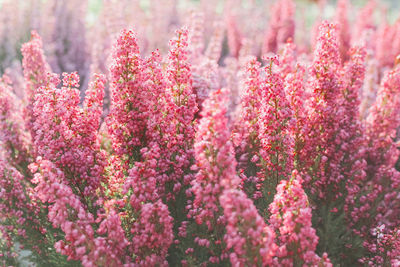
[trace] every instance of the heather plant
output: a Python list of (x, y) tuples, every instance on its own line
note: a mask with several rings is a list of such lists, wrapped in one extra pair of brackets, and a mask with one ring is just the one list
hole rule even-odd
[(33, 126), (35, 119), (33, 112), (33, 105), (37, 91), (40, 87), (46, 85), (48, 82), (48, 73), (52, 71), (46, 60), (43, 49), (43, 45), (41, 37), (33, 30), (31, 33), (31, 40), (23, 45), (21, 49), (23, 57), (22, 63), (25, 81), (25, 91), (26, 104), (24, 113), (26, 125), (27, 128), (30, 132), (32, 139), (35, 135), (35, 131), (33, 130)]
[(218, 198), (225, 189), (236, 188), (239, 184), (239, 180), (235, 172), (235, 163), (233, 147), (230, 141), (230, 134), (228, 124), (226, 100), (227, 96), (227, 90), (218, 90), (211, 94), (209, 98), (203, 104), (202, 117), (199, 123), (195, 138), (194, 149), (196, 163), (195, 168), (198, 170), (192, 182), (192, 186), (189, 193), (193, 195), (193, 199), (189, 205), (188, 221), (186, 223), (185, 229), (181, 228), (179, 234), (187, 239), (191, 238), (190, 234), (194, 235), (194, 243), (191, 251), (185, 251), (189, 256), (189, 260), (183, 260), (190, 265), (205, 262), (216, 264), (226, 264), (227, 256), (227, 250), (226, 245), (223, 239), (225, 233), (226, 223), (221, 205)]
[(249, 61), (247, 65), (245, 85), (245, 90), (241, 100), (240, 113), (237, 123), (234, 124), (233, 135), (232, 137), (235, 147), (238, 166), (237, 168), (243, 184), (243, 189), (249, 197), (256, 199), (261, 198), (261, 191), (262, 181), (259, 176), (262, 171), (259, 161), (259, 151), (261, 146), (261, 142), (258, 134), (259, 132), (259, 126), (258, 122), (259, 118), (259, 112), (261, 104), (261, 86), (262, 82), (260, 72), (260, 63), (254, 58)]
[[(268, 66), (261, 70), (258, 62), (254, 59), (250, 60), (247, 71), (246, 90), (243, 95), (242, 99), (240, 115), (236, 124), (233, 137), (237, 146), (236, 152), (238, 158), (239, 166), (238, 170), (243, 181), (243, 190), (254, 200), (257, 207), (263, 215), (268, 216), (267, 212), (269, 203), (271, 203), (276, 187), (280, 180), (285, 178), (292, 168), (293, 164), (293, 155), (294, 141), (289, 131), (294, 120), (291, 119), (292, 112), (285, 94), (283, 77), (275, 70), (280, 64), (278, 58), (268, 58)], [(263, 74), (264, 79), (260, 78)]]
[(256, 208), (249, 198), (240, 190), (231, 189), (229, 190), (225, 190), (220, 197), (220, 202), (224, 209), (224, 213), (227, 223), (225, 238), (224, 238), (228, 248), (230, 248), (234, 251), (229, 254), (230, 261), (233, 266), (237, 265), (242, 266), (267, 266), (271, 265), (272, 259), (276, 251), (276, 246), (273, 239), (274, 235), (273, 231), (266, 224), (258, 213)]
[[(387, 228), (384, 232), (390, 232), (395, 230), (398, 225), (398, 216), (399, 212), (398, 199), (399, 173), (395, 168), (395, 162), (398, 157), (398, 150), (393, 140), (396, 130), (393, 126), (397, 124), (394, 120), (398, 119), (394, 114), (398, 106), (397, 81), (398, 77), (398, 68), (397, 65), (394, 69), (387, 73), (381, 83), (377, 98), (366, 121), (366, 153), (365, 158), (367, 165), (363, 179), (362, 185), (355, 183), (358, 195), (356, 198), (357, 204), (352, 212), (353, 221), (355, 224), (355, 229), (357, 233), (365, 238), (365, 242), (369, 251), (377, 252), (372, 244), (376, 242), (375, 238), (369, 241), (370, 236), (364, 235), (363, 230), (371, 231), (382, 226)], [(372, 257), (379, 264), (388, 264), (390, 257), (376, 255)], [(385, 129), (378, 134), (376, 129)], [(369, 210), (368, 214), (364, 213), (367, 208)], [(385, 151), (381, 155), (378, 151)], [(360, 224), (360, 220), (364, 220), (364, 223)], [(382, 251), (383, 255), (388, 251)]]
[[(320, 27), (320, 32), (314, 53), (314, 60), (310, 70), (310, 77), (307, 85), (310, 89), (310, 97), (307, 102), (307, 116), (303, 141), (300, 152), (298, 169), (305, 173), (304, 189), (310, 193), (310, 198), (315, 208), (315, 213), (313, 218), (320, 241), (317, 248), (321, 252), (327, 251), (329, 255), (333, 255), (333, 261), (336, 265), (340, 262), (348, 264), (357, 260), (354, 257), (361, 248), (361, 242), (353, 235), (347, 225), (344, 212), (345, 200), (348, 194), (346, 184), (351, 184), (363, 174), (363, 154), (355, 152), (354, 147), (358, 147), (362, 144), (361, 127), (358, 118), (357, 104), (361, 81), (364, 77), (363, 57), (362, 50), (353, 52), (353, 57), (343, 67), (340, 56), (336, 25), (323, 22)], [(344, 246), (350, 248), (347, 252), (342, 250)]]
[(332, 266), (325, 252), (321, 259), (315, 252), (318, 240), (315, 229), (312, 228), (311, 219), (312, 215), (307, 196), (302, 187), (302, 179), (297, 171), (293, 171), (292, 176), (289, 181), (283, 180), (277, 187), (277, 192), (269, 208), (271, 213), (269, 221), (271, 227), (276, 233), (276, 243), (278, 246), (274, 259), (275, 265), (291, 266), (295, 264), (309, 266), (318, 266), (316, 265)]
[(285, 94), (283, 79), (279, 72), (274, 72), (273, 67), (280, 64), (278, 58), (268, 58), (265, 70), (265, 77), (264, 86), (261, 90), (262, 94), (261, 101), (261, 106), (259, 111), (260, 117), (258, 121), (259, 127), (259, 136), (261, 144), (260, 152), (261, 164), (263, 170), (262, 177), (264, 178), (262, 191), (265, 202), (270, 204), (271, 200), (271, 196), (275, 194), (275, 189), (280, 180), (285, 179), (289, 174), (293, 166), (293, 150), (294, 144), (292, 136), (288, 133), (292, 123), (293, 123), (291, 110)]
[[(400, 98), (399, 21), (387, 19), (380, 2), (372, 0), (362, 7), (347, 0), (338, 0), (336, 15), (329, 21), (324, 19), (328, 3), (320, 0), (318, 17), (312, 24), (299, 12), (305, 4), (288, 0), (260, 3), (256, 1), (228, 0), (223, 3), (204, 0), (198, 2), (170, 0), (162, 5), (157, 1), (104, 1), (94, 9), (92, 1), (5, 1), (0, 12), (0, 60), (1, 64), (0, 95), (0, 266), (15, 266), (27, 264), (42, 266), (400, 266), (400, 187), (398, 139)], [(357, 19), (348, 16), (357, 11)]]

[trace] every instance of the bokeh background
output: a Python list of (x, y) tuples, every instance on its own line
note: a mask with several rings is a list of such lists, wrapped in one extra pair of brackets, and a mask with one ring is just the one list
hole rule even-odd
[[(193, 10), (206, 14), (204, 26), (205, 41), (209, 40), (216, 27), (226, 28), (232, 23), (245, 38), (255, 43), (253, 50), (260, 50), (261, 43), (271, 14), (271, 7), (275, 1), (271, 0), (0, 0), (0, 75), (7, 73), (15, 84), (14, 88), (22, 87), (21, 44), (29, 40), (31, 30), (37, 31), (43, 40), (45, 53), (53, 71), (57, 73), (77, 71), (81, 77), (81, 86), (85, 87), (91, 74), (95, 72), (107, 73), (107, 61), (110, 49), (117, 33), (123, 28), (132, 28), (137, 34), (142, 53), (146, 54), (155, 49), (165, 52), (168, 46), (168, 41), (173, 35), (174, 30), (184, 25), (190, 26), (196, 18), (191, 15)], [(296, 0), (296, 38), (298, 42), (311, 45), (313, 24), (318, 20), (334, 18), (336, 12), (336, 1)], [(349, 2), (359, 11), (369, 3), (375, 2), (374, 6), (377, 24), (384, 20), (391, 24), (395, 22), (398, 16), (400, 1), (396, 0), (355, 0)], [(357, 24), (358, 12), (349, 12), (348, 16), (351, 24)], [(16, 94), (22, 96), (22, 91)], [(225, 36), (225, 48), (227, 41)]]

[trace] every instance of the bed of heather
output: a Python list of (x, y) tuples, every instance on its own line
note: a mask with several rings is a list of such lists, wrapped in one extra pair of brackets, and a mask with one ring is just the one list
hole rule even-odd
[[(398, 143), (400, 120), (400, 20), (391, 19), (382, 2), (371, 0), (362, 4), (344, 0), (317, 3), (288, 0), (264, 1), (225, 0), (180, 1), (176, 0), (120, 1), (105, 0), (96, 5), (87, 0), (68, 0), (26, 1), (4, 0), (0, 2), (0, 190), (0, 266), (238, 266), (400, 266), (400, 167)], [(307, 14), (314, 10), (312, 22)], [(328, 16), (326, 10), (336, 10)]]

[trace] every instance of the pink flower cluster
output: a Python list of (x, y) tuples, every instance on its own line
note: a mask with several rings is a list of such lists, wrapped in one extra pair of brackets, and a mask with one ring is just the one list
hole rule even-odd
[(312, 215), (307, 196), (302, 187), (302, 179), (298, 173), (294, 170), (292, 177), (289, 181), (284, 180), (278, 185), (275, 197), (269, 208), (271, 215), (269, 222), (272, 228), (277, 234), (276, 241), (278, 248), (274, 260), (274, 264), (278, 266), (291, 266), (295, 264), (299, 264), (307, 266), (316, 266), (322, 264), (325, 266), (332, 266), (325, 253), (322, 260), (315, 252), (318, 241), (315, 229), (312, 227), (311, 220)]
[(230, 141), (230, 134), (228, 129), (227, 108), (224, 104), (226, 102), (227, 90), (219, 90), (211, 94), (210, 98), (205, 101), (203, 106), (202, 117), (199, 124), (194, 145), (196, 164), (198, 171), (192, 183), (192, 191), (194, 195), (193, 207), (195, 210), (195, 219), (198, 224), (206, 224), (208, 229), (212, 230), (214, 224), (220, 220), (221, 213), (218, 201), (218, 196), (226, 189), (234, 188), (238, 187), (240, 181), (235, 173), (236, 169), (236, 160), (235, 162), (233, 147)]
[(314, 54), (314, 59), (310, 71), (310, 77), (308, 87), (312, 90), (307, 112), (308, 124), (305, 128), (306, 134), (305, 146), (302, 151), (306, 169), (311, 169), (312, 175), (304, 177), (306, 187), (312, 188), (312, 194), (319, 194), (320, 198), (330, 197), (335, 198), (339, 192), (339, 188), (335, 188), (344, 177), (339, 172), (340, 155), (336, 153), (336, 132), (339, 128), (339, 119), (338, 114), (340, 106), (336, 103), (340, 98), (342, 88), (339, 73), (341, 64), (338, 46), (337, 32), (334, 24), (324, 22), (321, 26)]
[(34, 188), (36, 192), (35, 196), (44, 204), (48, 203), (48, 218), (54, 227), (60, 228), (64, 233), (63, 240), (56, 242), (54, 246), (59, 253), (67, 255), (69, 259), (80, 260), (84, 266), (95, 266), (102, 265), (117, 266), (121, 265), (121, 260), (125, 248), (128, 244), (124, 236), (119, 216), (115, 216), (115, 212), (110, 212), (105, 220), (103, 220), (96, 232), (102, 234), (106, 234), (106, 238), (102, 237), (95, 237), (95, 231), (93, 227), (95, 219), (88, 209), (81, 201), (69, 186), (65, 182), (64, 173), (51, 162), (38, 157), (36, 163), (30, 165), (30, 169), (35, 174), (32, 182), (38, 185)]
[(100, 148), (100, 143), (97, 134), (99, 126), (102, 109), (102, 100), (104, 92), (104, 86), (105, 80), (104, 76), (97, 76), (91, 86), (88, 90), (88, 94), (85, 99), (83, 108), (79, 107), (80, 97), (79, 90), (74, 87), (78, 85), (79, 78), (76, 73), (69, 74), (63, 73), (63, 87), (57, 88), (59, 81), (56, 75), (49, 77), (49, 84), (38, 88), (33, 107), (33, 112), (35, 117), (35, 121), (32, 126), (35, 133), (33, 142), (38, 155), (54, 162), (58, 168), (62, 169), (66, 174), (67, 183), (74, 186), (82, 198), (94, 197), (101, 183), (104, 179), (103, 175), (104, 169), (106, 163), (105, 154)]
[(260, 155), (262, 159), (263, 168), (265, 172), (263, 176), (274, 181), (276, 185), (282, 178), (286, 177), (292, 168), (293, 162), (293, 149), (294, 143), (288, 131), (292, 123), (292, 111), (287, 100), (285, 95), (284, 84), (282, 77), (279, 73), (274, 73), (273, 66), (279, 64), (278, 58), (269, 58), (265, 69), (266, 77), (261, 90), (262, 92), (259, 123), (259, 136), (261, 143)]
[(148, 107), (145, 99), (146, 88), (143, 87), (144, 79), (142, 68), (143, 63), (139, 53), (139, 49), (133, 31), (124, 31), (118, 39), (113, 51), (113, 62), (110, 68), (112, 85), (111, 88), (111, 107), (110, 114), (108, 118), (108, 131), (113, 141), (112, 144), (116, 154), (122, 157), (125, 155), (124, 164), (130, 164), (129, 159), (138, 159), (140, 148), (144, 146), (144, 137), (146, 122), (146, 112)]
[(262, 185), (262, 180), (259, 181), (260, 172), (262, 171), (259, 160), (259, 152), (261, 145), (260, 139), (258, 135), (259, 131), (259, 125), (258, 121), (260, 115), (262, 84), (260, 65), (262, 65), (254, 58), (247, 63), (244, 85), (245, 87), (241, 101), (239, 118), (237, 119), (233, 129), (233, 134), (232, 138), (235, 146), (235, 151), (238, 156), (238, 168), (240, 173), (240, 177), (243, 181), (244, 185), (243, 184), (244, 189), (248, 194), (252, 194), (252, 198), (256, 199), (261, 197), (260, 192)]
[(399, 90), (398, 86), (399, 78), (399, 68), (395, 67), (392, 71), (388, 72), (383, 79), (379, 89), (375, 104), (371, 107), (371, 111), (366, 120), (365, 141), (366, 145), (365, 158), (367, 164), (364, 176), (354, 182), (355, 196), (359, 204), (352, 209), (351, 213), (353, 222), (359, 225), (357, 229), (362, 236), (368, 229), (372, 229), (380, 224), (386, 224), (389, 228), (398, 225), (399, 200), (398, 193), (400, 182), (400, 175), (395, 166), (399, 153), (396, 145), (393, 141), (396, 135), (396, 129), (395, 125), (399, 123), (397, 116), (399, 105)]
[(267, 225), (259, 214), (256, 208), (250, 199), (240, 190), (231, 189), (224, 191), (220, 198), (220, 202), (224, 210), (224, 215), (227, 222), (225, 240), (228, 249), (232, 247), (233, 251), (229, 255), (232, 266), (269, 266), (272, 262), (272, 258), (275, 254), (276, 246), (274, 240), (274, 234), (272, 229)]
[(132, 246), (133, 252), (138, 258), (134, 261), (140, 266), (167, 266), (166, 256), (168, 252), (168, 249), (172, 243), (173, 239), (172, 226), (173, 228), (173, 219), (169, 214), (168, 207), (159, 200), (158, 202), (148, 203), (142, 205), (138, 221), (133, 223), (131, 231), (133, 236), (132, 241)]
[(31, 36), (31, 40), (23, 45), (21, 49), (21, 52), (23, 56), (23, 60), (22, 63), (24, 71), (25, 85), (25, 95), (27, 103), (24, 112), (24, 116), (26, 117), (27, 125), (27, 129), (31, 131), (32, 139), (36, 135), (33, 129), (33, 125), (35, 118), (33, 111), (33, 105), (36, 93), (40, 86), (45, 86), (48, 82), (48, 73), (51, 72), (50, 66), (48, 64), (44, 55), (42, 41), (40, 36), (34, 31), (32, 31)]

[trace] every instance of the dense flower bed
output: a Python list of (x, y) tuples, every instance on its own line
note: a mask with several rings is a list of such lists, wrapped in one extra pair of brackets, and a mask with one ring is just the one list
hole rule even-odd
[[(44, 51), (46, 45), (36, 31), (32, 31), (30, 40), (21, 47), (23, 76), (9, 68), (0, 80), (0, 266), (18, 265), (18, 249), (30, 250), (29, 261), (40, 266), (361, 266), (400, 266), (400, 173), (396, 168), (399, 157), (396, 131), (400, 125), (400, 71), (399, 58), (400, 22), (375, 24), (372, 18), (376, 2), (372, 1), (360, 11), (356, 26), (351, 28), (347, 14), (353, 10), (348, 0), (338, 0), (337, 15), (330, 21), (317, 20), (309, 42), (304, 41), (300, 22), (295, 16), (295, 3), (291, 0), (276, 0), (263, 31), (250, 24), (260, 19), (255, 5), (243, 10), (234, 7), (236, 1), (227, 1), (223, 20), (208, 6), (192, 12), (187, 26), (177, 29), (167, 48), (151, 51), (162, 39), (163, 29), (184, 13), (150, 7), (151, 14), (164, 16), (151, 21), (154, 36), (150, 38), (143, 21), (134, 30), (124, 29), (117, 35), (115, 29), (131, 22), (131, 17), (123, 17), (123, 5), (106, 1), (102, 15), (106, 22), (98, 27), (98, 39), (93, 39), (90, 67), (80, 38), (60, 44), (69, 48), (47, 58)], [(62, 31), (67, 24), (80, 37), (79, 28), (84, 22), (71, 19), (86, 11), (67, 13), (74, 9), (65, 1), (58, 1), (65, 4), (64, 15), (56, 24)], [(89, 81), (86, 91), (80, 80), (79, 73)], [(65, 69), (75, 65), (77, 72), (56, 73)], [(110, 36), (114, 39), (110, 54), (108, 50)], [(60, 59), (58, 68), (54, 68), (54, 59)], [(107, 28), (106, 38), (99, 35)], [(120, 26), (108, 22), (118, 20)]]

